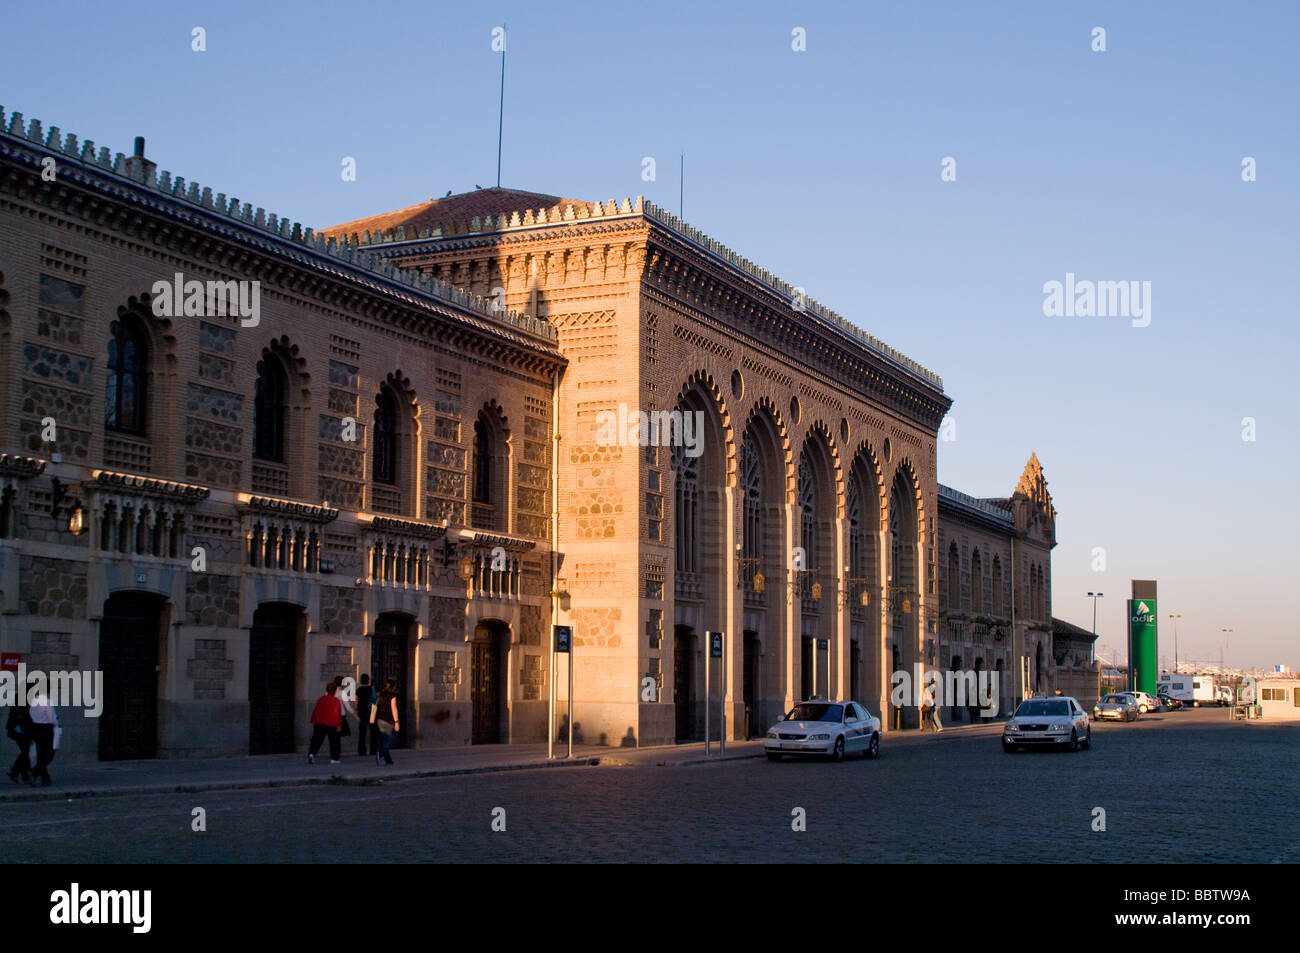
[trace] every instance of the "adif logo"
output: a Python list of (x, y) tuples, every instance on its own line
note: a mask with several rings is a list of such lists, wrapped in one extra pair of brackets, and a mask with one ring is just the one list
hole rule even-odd
[(95, 890), (82, 891), (75, 881), (68, 890), (54, 891), (51, 895), (50, 923), (59, 925), (93, 924), (97, 925), (130, 924), (134, 933), (149, 933), (151, 926), (151, 890)]
[(1044, 294), (1043, 314), (1048, 317), (1131, 317), (1133, 327), (1147, 327), (1151, 320), (1151, 281), (1076, 281), (1074, 273), (1068, 272), (1064, 283), (1053, 280), (1044, 283), (1042, 290)]
[(162, 279), (154, 283), (152, 309), (155, 315), (161, 317), (191, 316), (196, 317), (239, 316), (243, 327), (256, 327), (260, 322), (260, 281), (233, 280), (204, 282), (196, 279), (185, 280), (182, 273), (176, 272), (172, 283)]
[(1133, 610), (1132, 621), (1144, 623), (1153, 621), (1153, 613), (1150, 607), (1143, 601), (1138, 601)]
[(702, 454), (701, 438), (704, 427), (704, 415), (702, 411), (653, 411), (649, 413), (639, 410), (629, 412), (628, 405), (620, 401), (617, 411), (601, 411), (597, 414), (596, 441), (600, 446), (665, 446), (682, 447), (685, 455), (694, 458)]

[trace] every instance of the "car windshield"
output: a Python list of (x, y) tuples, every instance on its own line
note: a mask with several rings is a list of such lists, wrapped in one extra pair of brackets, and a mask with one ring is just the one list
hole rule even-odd
[(1047, 700), (1030, 700), (1023, 702), (1016, 712), (1016, 717), (1032, 716), (1036, 717), (1047, 716), (1066, 716), (1070, 714), (1068, 702), (1056, 699)]
[(1127, 697), (1120, 695), (1110, 695), (1105, 697), (1102, 703), (1111, 704), (1125, 704), (1127, 701)]
[(822, 721), (838, 723), (842, 722), (843, 714), (843, 707), (837, 704), (819, 703), (804, 703), (795, 707), (787, 716), (788, 721)]

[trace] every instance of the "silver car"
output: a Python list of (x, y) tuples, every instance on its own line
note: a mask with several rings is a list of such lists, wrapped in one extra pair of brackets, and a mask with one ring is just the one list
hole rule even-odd
[(854, 701), (837, 701), (808, 701), (799, 704), (767, 732), (764, 742), (765, 753), (770, 761), (779, 761), (785, 755), (814, 755), (827, 756), (840, 762), (846, 755), (860, 753), (867, 758), (878, 758), (880, 742), (880, 720)]
[(1080, 748), (1090, 749), (1091, 729), (1087, 714), (1072, 696), (1057, 696), (1049, 698), (1033, 698), (1024, 700), (1004, 727), (1002, 742), (1004, 751), (1012, 752), (1023, 746), (1048, 746), (1076, 751)]
[(1094, 706), (1093, 717), (1099, 720), (1111, 718), (1125, 722), (1137, 720), (1140, 714), (1138, 706), (1133, 696), (1126, 693), (1113, 693), (1105, 696)]

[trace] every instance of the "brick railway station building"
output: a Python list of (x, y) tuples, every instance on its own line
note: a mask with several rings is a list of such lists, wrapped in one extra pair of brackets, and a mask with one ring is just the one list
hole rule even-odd
[[(1052, 624), (1050, 585), (1056, 514), (1036, 457), (1008, 499), (979, 501), (936, 483), (936, 433), (951, 403), (939, 377), (670, 214), (643, 200), (595, 203), (506, 189), (480, 190), (317, 231), (157, 169), (142, 147), (128, 157), (0, 111), (0, 649), (38, 670), (103, 670), (107, 704), (98, 720), (65, 713), (64, 757), (105, 760), (292, 752), (306, 747), (310, 706), (330, 677), (365, 673), (398, 680), (408, 746), (544, 741), (547, 734), (552, 624), (573, 627), (574, 730), (584, 742), (651, 744), (703, 737), (705, 633), (724, 631), (729, 738), (758, 733), (802, 697), (855, 696), (894, 727), (915, 726), (916, 709), (890, 710), (889, 672), (905, 666), (998, 670), (1005, 713), (1025, 683), (1038, 692), (1087, 682), (1092, 643)], [(650, 440), (603, 424), (643, 410), (701, 422), (694, 440)], [(557, 729), (564, 730), (566, 662), (559, 660)]]

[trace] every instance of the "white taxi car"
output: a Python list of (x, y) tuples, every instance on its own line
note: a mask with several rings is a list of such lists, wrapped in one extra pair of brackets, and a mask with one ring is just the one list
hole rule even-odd
[(860, 753), (867, 758), (878, 758), (880, 742), (880, 720), (854, 701), (812, 701), (801, 702), (767, 732), (764, 742), (765, 753), (770, 761), (779, 761), (785, 755), (807, 756), (812, 755), (829, 756), (832, 760), (841, 761), (846, 755)]
[(1072, 751), (1091, 748), (1091, 728), (1087, 714), (1072, 696), (1056, 696), (1047, 698), (1032, 698), (1024, 700), (1004, 726), (1002, 741), (1004, 751), (1012, 752), (1021, 746), (1038, 746), (1067, 747)]

